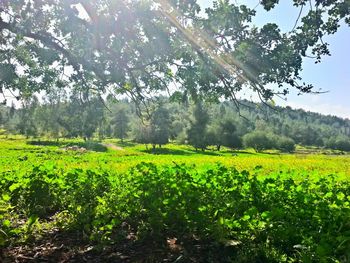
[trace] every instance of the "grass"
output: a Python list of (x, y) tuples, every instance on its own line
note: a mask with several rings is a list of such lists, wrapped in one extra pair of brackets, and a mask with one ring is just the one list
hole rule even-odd
[[(252, 170), (257, 166), (261, 166), (261, 174), (270, 175), (278, 174), (282, 171), (288, 171), (288, 173), (297, 176), (302, 176), (307, 174), (312, 176), (334, 174), (342, 178), (347, 179), (350, 172), (350, 155), (305, 154), (305, 148), (302, 154), (281, 154), (274, 152), (260, 153), (256, 153), (252, 150), (238, 151), (233, 152), (227, 149), (220, 152), (210, 150), (203, 152), (200, 151), (196, 152), (191, 146), (181, 145), (169, 144), (157, 149), (154, 153), (149, 146), (148, 150), (145, 145), (141, 145), (130, 142), (120, 142), (116, 140), (107, 140), (102, 143), (105, 145), (111, 144), (120, 147), (117, 150), (103, 146), (96, 142), (84, 142), (80, 140), (42, 141), (28, 141), (22, 138), (6, 138), (2, 137), (0, 140), (0, 173), (7, 172), (22, 172), (34, 165), (49, 163), (66, 169), (70, 168), (99, 169), (116, 173), (123, 173), (141, 162), (152, 162), (160, 165), (179, 164), (194, 165), (199, 169), (206, 169), (214, 164), (219, 163), (229, 167), (234, 167), (239, 170)], [(81, 147), (91, 148), (93, 150), (82, 153), (74, 151), (65, 151), (63, 148), (70, 145), (77, 145)]]

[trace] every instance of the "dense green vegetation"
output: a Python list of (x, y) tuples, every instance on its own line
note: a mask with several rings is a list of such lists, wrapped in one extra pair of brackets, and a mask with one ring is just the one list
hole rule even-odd
[[(159, 150), (157, 156), (143, 145), (107, 140), (102, 148), (101, 143), (78, 140), (52, 141), (29, 141), (14, 137), (10, 140), (2, 137), (0, 152), (1, 193), (1, 247), (15, 247), (24, 242), (40, 240), (53, 230), (79, 237), (79, 242), (93, 247), (93, 253), (101, 255), (101, 248), (125, 242), (130, 246), (128, 254), (138, 246), (152, 247), (169, 254), (153, 255), (147, 260), (157, 262), (164, 258), (175, 260), (181, 255), (181, 262), (186, 262), (194, 257), (201, 262), (345, 262), (349, 258), (350, 236), (350, 186), (348, 178), (350, 164), (348, 156), (302, 154), (277, 154), (236, 151), (234, 157), (230, 150), (222, 149), (220, 155), (217, 151), (197, 152), (191, 147), (170, 145)], [(91, 150), (70, 149), (68, 145), (75, 145)], [(169, 240), (176, 240), (176, 249), (169, 245)]]
[[(17, 96), (25, 98), (38, 91), (49, 91), (57, 86), (60, 90), (68, 88), (80, 93), (82, 101), (88, 92), (124, 94), (141, 103), (149, 95), (167, 91), (176, 94), (207, 100), (222, 98), (235, 100), (237, 92), (249, 89), (265, 101), (279, 95), (287, 95), (290, 88), (301, 93), (316, 91), (311, 84), (305, 83), (300, 79), (303, 59), (311, 59), (317, 63), (330, 52), (325, 37), (335, 33), (341, 25), (346, 26), (350, 24), (350, 10), (348, 1), (334, 0), (321, 1), (289, 0), (300, 13), (294, 27), (285, 31), (276, 23), (270, 22), (257, 26), (252, 21), (257, 12), (253, 3), (240, 4), (226, 0), (213, 2), (210, 7), (202, 11), (196, 0), (146, 1), (111, 0), (99, 1), (66, 0), (62, 1), (54, 0), (35, 1), (18, 0), (0, 2), (0, 72), (1, 92), (18, 91)], [(265, 0), (258, 3), (268, 12), (278, 5), (279, 0)], [(172, 82), (176, 82), (176, 89), (168, 89)], [(8, 100), (6, 96), (0, 100)]]
[(7, 107), (0, 107), (0, 128), (3, 128), (3, 133), (20, 134), (30, 137), (48, 137), (53, 139), (66, 138), (109, 138), (130, 139), (138, 143), (151, 144), (154, 148), (171, 142), (181, 144), (188, 144), (199, 150), (205, 150), (208, 146), (215, 145), (218, 151), (223, 147), (234, 149), (245, 147), (251, 147), (258, 151), (266, 149), (277, 149), (284, 152), (293, 152), (296, 144), (306, 146), (314, 146), (344, 151), (350, 151), (350, 121), (333, 116), (327, 116), (302, 110), (294, 110), (290, 108), (274, 107), (262, 104), (256, 104), (246, 101), (241, 101), (241, 107), (239, 113), (233, 102), (225, 102), (214, 104), (210, 104), (187, 102), (179, 103), (163, 97), (150, 101), (144, 110), (148, 113), (140, 118), (135, 104), (126, 100), (118, 101), (110, 97), (104, 102), (93, 96), (87, 101), (82, 103), (74, 96), (68, 97), (62, 94), (51, 101), (52, 95), (44, 96), (41, 103), (35, 98), (26, 101), (21, 108)]
[[(298, 147), (295, 154), (279, 154), (275, 151), (266, 151), (258, 154), (253, 150), (244, 150), (234, 151), (224, 148), (218, 153), (213, 145), (212, 150), (196, 152), (192, 146), (169, 144), (162, 148), (157, 148), (155, 152), (143, 145), (133, 143), (129, 141), (105, 140), (104, 146), (97, 142), (85, 142), (81, 139), (54, 141), (29, 141), (12, 136), (8, 139), (2, 137), (0, 147), (0, 172), (11, 171), (15, 173), (25, 173), (32, 165), (49, 164), (53, 163), (61, 169), (71, 168), (92, 169), (96, 167), (103, 170), (112, 170), (120, 172), (124, 172), (142, 162), (155, 162), (160, 165), (172, 165), (174, 161), (179, 164), (184, 163), (189, 166), (196, 165), (197, 169), (204, 169), (219, 163), (229, 167), (233, 166), (240, 170), (250, 170), (257, 166), (262, 166), (261, 174), (267, 175), (273, 173), (278, 174), (279, 170), (288, 170), (293, 173), (295, 177), (307, 175), (316, 176), (320, 173), (324, 175), (335, 174), (346, 178), (350, 170), (350, 164), (348, 160), (348, 155), (342, 155), (337, 151)], [(88, 150), (67, 150), (72, 144)]]

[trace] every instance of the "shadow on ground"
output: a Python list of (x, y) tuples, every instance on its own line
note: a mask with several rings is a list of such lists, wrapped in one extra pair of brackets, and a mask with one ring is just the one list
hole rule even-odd
[(179, 155), (188, 156), (201, 154), (202, 155), (218, 156), (222, 156), (222, 153), (219, 152), (205, 151), (185, 150), (179, 149), (159, 148), (154, 149), (150, 148), (146, 149), (140, 150), (140, 152), (159, 155)]
[(27, 244), (6, 247), (0, 251), (0, 262), (4, 263), (21, 262), (19, 263), (30, 262), (50, 262), (54, 263), (73, 262), (73, 263), (84, 262), (96, 263), (103, 262), (176, 262), (180, 263), (187, 262), (206, 262), (207, 257), (222, 258), (224, 248), (218, 248), (207, 242), (201, 242), (197, 240), (188, 240), (185, 242), (177, 243), (176, 238), (169, 238), (157, 243), (152, 240), (136, 241), (129, 239), (121, 240), (113, 245), (109, 245), (95, 244), (83, 238), (81, 233), (53, 231), (38, 239)]

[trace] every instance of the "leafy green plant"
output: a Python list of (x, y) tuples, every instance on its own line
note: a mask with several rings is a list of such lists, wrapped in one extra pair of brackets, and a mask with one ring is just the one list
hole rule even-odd
[(45, 222), (51, 222), (47, 227), (57, 226), (64, 230), (74, 230), (82, 233), (97, 243), (114, 243), (125, 239), (131, 234), (138, 240), (164, 244), (169, 237), (175, 237), (189, 252), (196, 241), (210, 244), (208, 252), (224, 250), (227, 261), (256, 262), (319, 262), (336, 261), (349, 257), (350, 237), (350, 182), (332, 175), (313, 177), (307, 176), (294, 178), (295, 174), (285, 171), (269, 176), (261, 176), (263, 169), (259, 166), (249, 171), (241, 171), (218, 164), (207, 168), (205, 170), (183, 164), (161, 166), (151, 163), (140, 163), (125, 173), (117, 173), (110, 170), (99, 170), (74, 168), (64, 170), (51, 163), (43, 165), (34, 165), (24, 173), (4, 173), (1, 181), (0, 218), (1, 227), (0, 236), (0, 245), (5, 246), (11, 241), (27, 240), (35, 236)]

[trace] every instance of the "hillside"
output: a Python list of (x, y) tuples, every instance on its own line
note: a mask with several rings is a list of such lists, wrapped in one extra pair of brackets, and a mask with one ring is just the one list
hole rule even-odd
[[(168, 98), (159, 98), (153, 102), (147, 102), (147, 107), (140, 107), (126, 100), (116, 101), (110, 98), (103, 102), (94, 96), (83, 102), (73, 98), (50, 101), (50, 97), (45, 103), (40, 103), (35, 98), (22, 103), (22, 107), (18, 108), (1, 106), (0, 111), (0, 126), (3, 130), (2, 133), (21, 134), (31, 137), (43, 136), (55, 138), (63, 137), (68, 138), (80, 137), (85, 138), (128, 138), (141, 143), (164, 144), (170, 141), (189, 144), (199, 148), (203, 145), (225, 145), (222, 133), (227, 135), (226, 144), (234, 148), (241, 148), (244, 135), (256, 131), (291, 139), (297, 144), (305, 146), (313, 146), (330, 148), (348, 151), (350, 147), (350, 120), (330, 115), (326, 116), (321, 114), (288, 107), (271, 106), (263, 103), (254, 103), (247, 101), (239, 101), (237, 105), (233, 102), (227, 101), (219, 103), (203, 104), (198, 108), (196, 104), (189, 102), (170, 102)], [(195, 132), (201, 138), (190, 138), (191, 129), (198, 129), (206, 132), (201, 135)], [(196, 119), (206, 117), (206, 120), (196, 120), (202, 123), (203, 127), (195, 127)], [(158, 131), (157, 138), (151, 139), (154, 130)], [(195, 117), (196, 106), (198, 113)], [(206, 142), (200, 142), (205, 138)], [(224, 125), (227, 130), (223, 130)]]

